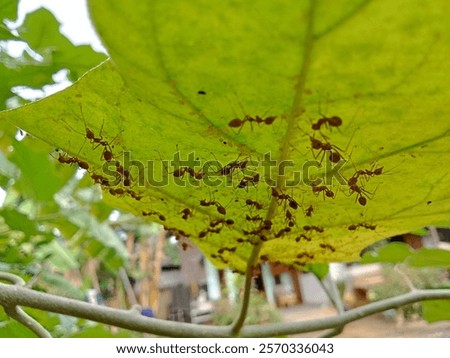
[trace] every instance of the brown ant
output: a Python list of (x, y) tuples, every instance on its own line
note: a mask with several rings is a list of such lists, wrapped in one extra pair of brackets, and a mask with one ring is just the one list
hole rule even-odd
[(242, 178), (242, 179), (238, 185), (237, 187), (240, 188), (247, 188), (250, 183), (256, 186), (260, 179), (260, 177), (259, 173), (257, 173), (253, 176), (249, 176)]
[(100, 146), (104, 148), (101, 157), (107, 162), (111, 161), (114, 157), (111, 145), (118, 136), (119, 134), (110, 142), (104, 140), (101, 133), (102, 133), (104, 122), (103, 120), (100, 131), (99, 137), (96, 137), (94, 132), (88, 128), (86, 123), (81, 104), (80, 109), (83, 119), (85, 126), (85, 136), (90, 142), (94, 146), (94, 150)]
[(88, 170), (89, 168), (89, 164), (86, 162), (81, 160), (76, 157), (72, 157), (70, 156), (66, 153), (61, 153), (57, 150), (56, 150), (58, 153), (58, 158), (55, 159), (57, 159), (59, 163), (64, 164), (78, 164), (78, 165), (81, 169)]
[(299, 259), (300, 259), (304, 257), (306, 257), (310, 259), (313, 259), (314, 257), (314, 255), (312, 254), (310, 254), (306, 252), (302, 252), (300, 253), (295, 257)]
[(306, 231), (315, 231), (319, 233), (323, 233), (324, 231), (325, 230), (321, 227), (310, 225), (312, 226), (306, 225), (302, 228)]
[(183, 178), (185, 174), (185, 173), (189, 173), (191, 177), (196, 178), (194, 179), (200, 180), (203, 178), (203, 174), (201, 171), (195, 172), (194, 168), (186, 167), (183, 166), (178, 168), (172, 173), (174, 175), (172, 176), (179, 178), (179, 177)]
[(215, 233), (217, 234), (221, 232), (222, 228), (223, 227), (213, 228), (210, 227), (200, 232), (198, 237), (200, 238), (204, 238), (208, 233)]
[[(154, 215), (158, 217), (161, 221), (165, 221), (166, 220), (165, 216), (156, 211), (150, 211), (148, 212), (142, 211), (142, 215), (145, 216), (150, 216)], [(179, 231), (180, 233), (182, 232), (180, 231)]]
[(265, 230), (270, 230), (273, 224), (271, 220), (267, 219), (265, 220), (264, 220), (261, 226), (262, 229)]
[(375, 230), (376, 229), (376, 225), (372, 225), (365, 223), (360, 223), (358, 224), (353, 224), (349, 226), (348, 225), (348, 230), (353, 231), (357, 230), (360, 226), (361, 227), (371, 230)]
[(320, 118), (317, 122), (312, 124), (312, 129), (315, 130), (320, 130), (323, 125), (332, 127), (340, 127), (342, 124), (342, 120), (340, 117), (336, 116), (331, 116), (333, 117), (324, 117)]
[(357, 170), (353, 175), (348, 181), (349, 186), (357, 184), (357, 180), (361, 177), (365, 177), (367, 182), (371, 177), (382, 175), (383, 173), (383, 167), (374, 168), (374, 165), (371, 169)]
[(312, 215), (312, 211), (313, 213), (314, 209), (312, 205), (311, 205), (306, 209), (305, 214), (307, 217), (311, 217)]
[(259, 227), (255, 229), (250, 231), (246, 230), (243, 230), (243, 233), (246, 235), (259, 235), (263, 230), (263, 228)]
[(188, 234), (182, 230), (176, 228), (165, 226), (167, 225), (163, 225), (164, 229), (169, 232), (170, 232), (174, 235), (175, 235), (176, 240), (181, 240), (179, 239), (183, 237), (187, 238), (190, 237), (190, 234)]
[(260, 215), (253, 216), (249, 216), (248, 213), (246, 216), (246, 220), (249, 221), (261, 221), (263, 220), (262, 217), (258, 216)]
[(279, 238), (287, 233), (291, 232), (291, 228), (289, 227), (288, 227), (281, 229), (276, 235), (275, 233), (275, 238)]
[(335, 195), (334, 192), (329, 189), (325, 186), (314, 186), (313, 184), (312, 189), (313, 192), (317, 197), (320, 192), (321, 192), (327, 197), (334, 198)]
[(285, 214), (287, 222), (289, 227), (293, 227), (295, 224), (295, 218), (291, 212), (287, 209)]
[(241, 129), (242, 129), (245, 122), (249, 122), (253, 130), (252, 122), (256, 122), (258, 125), (263, 124), (270, 125), (274, 122), (277, 117), (278, 116), (268, 116), (270, 117), (263, 118), (259, 116), (252, 117), (248, 115), (245, 115), (243, 119), (235, 118), (231, 120), (228, 124), (229, 127), (234, 128), (239, 128), (238, 135)]
[[(268, 220), (264, 220), (259, 227), (250, 231), (246, 230), (242, 230), (245, 235), (259, 235), (262, 241), (267, 241), (267, 238), (261, 233), (265, 230), (267, 230), (267, 231), (271, 229), (273, 224), (271, 220), (267, 219)], [(289, 230), (290, 232), (290, 228), (288, 228)]]
[(255, 208), (259, 210), (263, 209), (263, 205), (259, 203), (256, 201), (250, 199), (246, 199), (245, 204), (246, 202), (246, 205), (255, 207)]
[(219, 203), (215, 200), (211, 200), (207, 201), (205, 199), (201, 199), (203, 200), (200, 200), (200, 205), (206, 207), (213, 205), (215, 205), (217, 209), (218, 212), (223, 215), (226, 215), (226, 209)]
[(311, 238), (303, 234), (300, 235), (295, 238), (296, 243), (297, 242), (298, 242), (302, 239), (303, 239), (309, 242), (312, 240)]
[(128, 178), (126, 177), (131, 177), (130, 172), (123, 167), (119, 161), (116, 161), (115, 164), (117, 173), (118, 173), (122, 176)]
[[(135, 192), (131, 190), (127, 190), (126, 193), (128, 194), (134, 199), (138, 201), (139, 201), (144, 197), (141, 195), (139, 195), (135, 193)], [(160, 219), (163, 221), (166, 221), (162, 219), (161, 219), (162, 215), (160, 215)]]
[(103, 186), (109, 186), (110, 184), (108, 180), (109, 179), (107, 179), (101, 175), (93, 173), (92, 172), (91, 177), (94, 181), (94, 182)]
[(190, 217), (192, 216), (192, 210), (188, 208), (183, 209), (180, 213), (180, 214), (184, 214), (182, 216), (182, 219), (186, 220)]
[(126, 192), (123, 188), (119, 188), (113, 189), (115, 188), (110, 188), (109, 191), (110, 194), (115, 196), (116, 195), (122, 195), (126, 193)]
[(229, 226), (234, 224), (234, 220), (230, 219), (215, 219), (210, 222), (210, 227), (214, 227), (220, 224), (224, 224)]
[(201, 231), (198, 236), (199, 238), (203, 238), (206, 237), (207, 233), (208, 235), (209, 230), (207, 229), (202, 231)]
[(216, 172), (216, 174), (223, 175), (228, 175), (232, 174), (234, 170), (239, 169), (242, 171), (245, 169), (249, 161), (249, 160), (240, 161), (236, 160), (234, 161), (229, 163), (224, 166)]
[(283, 200), (287, 201), (289, 205), (291, 208), (296, 210), (297, 209), (299, 205), (290, 195), (282, 193), (279, 193), (275, 188), (271, 188), (272, 194), (272, 196), (276, 198), (282, 202)]
[[(338, 152), (341, 152), (341, 149), (334, 145), (328, 142), (322, 142), (319, 140), (311, 136), (308, 137), (310, 137), (311, 147), (312, 150), (319, 150), (319, 156), (321, 152), (322, 154), (322, 158), (321, 156), (320, 162), (322, 162), (324, 157), (325, 153), (328, 152), (330, 153), (329, 157), (330, 161), (334, 163), (338, 163), (342, 158), (341, 154)], [(317, 159), (315, 155), (313, 154), (316, 160)]]
[(215, 259), (220, 259), (224, 264), (228, 264), (228, 261), (220, 255), (218, 255), (212, 254), (211, 257)]
[(219, 253), (217, 254), (222, 254), (227, 251), (232, 253), (236, 251), (236, 247), (222, 247), (224, 248), (220, 248), (217, 252)]
[(322, 243), (321, 242), (320, 247), (324, 249), (328, 249), (332, 251), (333, 252), (337, 251), (336, 250), (335, 247), (334, 247), (329, 244), (326, 244)]
[(362, 206), (365, 206), (367, 203), (367, 199), (370, 199), (369, 195), (371, 194), (363, 188), (359, 186), (355, 183), (356, 184), (349, 184), (350, 196), (354, 193), (357, 193), (357, 199), (358, 203)]

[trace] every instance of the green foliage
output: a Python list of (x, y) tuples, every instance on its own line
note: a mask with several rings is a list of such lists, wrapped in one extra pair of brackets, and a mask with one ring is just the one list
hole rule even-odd
[[(77, 273), (88, 259), (99, 255), (104, 261), (104, 267), (114, 270), (124, 265), (127, 259), (125, 249), (115, 233), (103, 221), (107, 219), (112, 209), (94, 196), (86, 197), (87, 192), (95, 193), (91, 185), (78, 195), (79, 180), (74, 178), (76, 166), (62, 166), (52, 157), (59, 157), (52, 147), (27, 135), (20, 141), (15, 139), (17, 129), (3, 121), (0, 132), (0, 186), (6, 193), (6, 198), (0, 210), (0, 265), (2, 270), (16, 273), (25, 279), (35, 289), (83, 300), (85, 289), (91, 287), (90, 281), (80, 287), (67, 279), (67, 275)], [(106, 56), (94, 52), (89, 46), (75, 46), (59, 32), (59, 23), (47, 9), (40, 9), (26, 17), (24, 24), (17, 31), (20, 37), (8, 36), (9, 28), (0, 24), (0, 41), (0, 77), (2, 84), (0, 88), (0, 108), (4, 108), (14, 86), (21, 86), (41, 89), (46, 85), (54, 83), (52, 76), (63, 69), (68, 70), (67, 77), (73, 80), (103, 60)], [(84, 327), (79, 320), (68, 320), (62, 316), (31, 310), (31, 314), (56, 337), (83, 331)], [(0, 320), (1, 332), (6, 337), (34, 337), (33, 333), (16, 322), (1, 314)], [(33, 52), (24, 52), (20, 58), (12, 58), (6, 50), (11, 40), (26, 42)], [(15, 18), (17, 2), (5, 1), (0, 5), (2, 15), (10, 19)], [(88, 249), (93, 241), (98, 247), (93, 252)]]
[(403, 262), (413, 267), (433, 267), (450, 269), (450, 253), (448, 250), (431, 248), (424, 248), (413, 250), (408, 244), (395, 242), (384, 246), (375, 251), (369, 252), (363, 256), (361, 263), (372, 263), (376, 262), (389, 263), (399, 263)]
[(18, 28), (19, 35), (32, 49), (44, 57), (42, 64), (48, 66), (47, 70), (55, 73), (62, 69), (68, 69), (70, 72), (68, 76), (69, 80), (74, 81), (78, 79), (84, 73), (91, 68), (95, 66), (107, 57), (103, 54), (93, 52), (89, 45), (82, 45), (76, 46), (60, 33), (59, 28), (60, 25), (51, 12), (44, 8), (40, 8), (27, 16), (23, 25)]
[(396, 263), (403, 262), (407, 258), (411, 256), (414, 252), (410, 246), (404, 243), (395, 242), (387, 245), (383, 245), (376, 250), (367, 252), (362, 258), (360, 262), (366, 264), (378, 262), (383, 263)]
[[(62, 70), (67, 70), (67, 78), (73, 82), (84, 73), (104, 60), (107, 56), (95, 52), (87, 45), (75, 46), (59, 32), (59, 24), (51, 12), (44, 8), (41, 8), (27, 15), (23, 24), (17, 30), (19, 37), (14, 36), (5, 25), (0, 24), (0, 84), (0, 108), (5, 108), (6, 101), (13, 96), (13, 88), (20, 86), (41, 90), (44, 86), (56, 84), (52, 76)], [(30, 47), (32, 51), (24, 52), (20, 58), (11, 57), (6, 50), (8, 41), (13, 41), (25, 43)], [(1, 14), (7, 18), (14, 19), (17, 1), (7, 1), (2, 3), (6, 12), (2, 9)], [(23, 103), (23, 99), (17, 98), (19, 102)]]
[(438, 321), (446, 320), (450, 320), (450, 304), (449, 300), (433, 300), (435, 301), (423, 302), (422, 304), (423, 314), (423, 318), (430, 323)]
[(2, 15), (3, 19), (7, 19), (12, 20), (16, 19), (17, 13), (18, 4), (18, 0), (4, 0), (0, 5), (0, 12)]

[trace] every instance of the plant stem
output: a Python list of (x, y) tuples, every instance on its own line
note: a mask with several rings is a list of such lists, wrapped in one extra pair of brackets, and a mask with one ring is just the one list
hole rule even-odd
[(254, 265), (258, 258), (260, 250), (262, 246), (262, 242), (258, 243), (260, 244), (254, 246), (250, 257), (248, 261), (245, 276), (244, 290), (242, 304), (239, 314), (231, 325), (231, 332), (232, 336), (237, 336), (244, 323), (248, 310), (248, 308), (252, 286), (253, 273)]
[[(307, 75), (311, 60), (313, 41), (314, 17), (317, 0), (309, 0), (308, 20), (304, 42), (305, 46), (304, 54), (299, 76), (295, 88), (295, 95), (290, 114), (288, 118), (288, 126), (284, 136), (280, 150), (280, 158), (279, 162), (283, 162), (288, 156), (290, 143), (295, 132), (296, 119), (301, 111), (301, 104)], [(244, 288), (244, 293), (243, 300), (240, 312), (238, 316), (231, 326), (231, 331), (233, 336), (237, 336), (244, 323), (248, 308), (250, 296), (253, 271), (263, 244), (262, 240), (261, 242), (254, 246), (247, 265)], [(278, 205), (278, 199), (273, 197), (265, 220), (270, 220), (275, 216)], [(278, 179), (278, 189), (282, 190), (285, 186), (285, 175), (283, 174)]]

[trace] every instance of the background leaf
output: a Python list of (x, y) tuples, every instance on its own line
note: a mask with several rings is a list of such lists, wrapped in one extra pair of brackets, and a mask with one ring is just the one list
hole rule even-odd
[(387, 245), (374, 252), (369, 252), (363, 256), (360, 262), (363, 263), (372, 263), (376, 262), (383, 263), (399, 263), (404, 261), (411, 256), (414, 252), (408, 244), (395, 242)]
[(422, 302), (423, 312), (423, 318), (430, 323), (438, 321), (446, 320), (450, 320), (450, 300), (434, 300), (432, 301), (428, 301)]
[(410, 265), (416, 267), (425, 267), (429, 266), (445, 268), (450, 269), (450, 251), (441, 249), (422, 248), (422, 249), (416, 251), (415, 254), (407, 258), (406, 262)]
[(18, 0), (4, 0), (0, 5), (0, 12), (2, 15), (2, 17), (11, 20), (15, 20), (17, 15), (18, 4)]
[(62, 69), (66, 69), (70, 70), (69, 79), (73, 81), (79, 78), (84, 72), (106, 59), (104, 54), (94, 52), (89, 45), (82, 45), (76, 46), (59, 31), (60, 24), (51, 12), (45, 8), (41, 8), (29, 14), (28, 14), (23, 24), (18, 29), (21, 38), (26, 41), (33, 50), (42, 55), (44, 59), (42, 65), (52, 65), (49, 69), (55, 73)]

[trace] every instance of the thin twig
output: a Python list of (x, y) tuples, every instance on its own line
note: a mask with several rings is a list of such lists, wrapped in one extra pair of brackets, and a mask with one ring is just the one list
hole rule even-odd
[[(44, 338), (52, 338), (51, 334), (38, 322), (31, 317), (15, 304), (10, 302), (6, 304), (1, 304), (4, 308), (5, 313), (11, 318), (15, 320), (31, 330), (33, 332), (39, 337)], [(8, 281), (17, 286), (24, 286), (25, 282), (22, 278), (13, 274), (4, 272), (0, 272), (0, 280)]]
[[(338, 315), (342, 315), (345, 311), (343, 302), (340, 295), (336, 282), (329, 274), (322, 279), (316, 276), (320, 283), (336, 310)], [(319, 336), (319, 338), (328, 338), (333, 337), (341, 333), (344, 329), (344, 325), (333, 329)], [(324, 281), (326, 278), (330, 286), (329, 288), (328, 288)]]
[(4, 306), (4, 310), (7, 315), (23, 325), (28, 328), (33, 332), (40, 338), (52, 338), (51, 334), (38, 322), (25, 313), (22, 309), (14, 305), (9, 306)]

